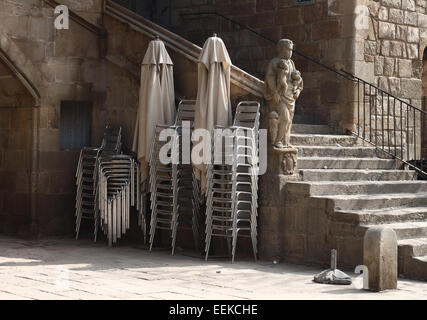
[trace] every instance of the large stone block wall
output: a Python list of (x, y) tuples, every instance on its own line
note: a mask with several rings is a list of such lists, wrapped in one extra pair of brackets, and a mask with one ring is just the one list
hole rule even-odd
[[(426, 0), (318, 0), (312, 5), (296, 5), (294, 0), (245, 0), (237, 1), (225, 0), (217, 1), (211, 0), (197, 1), (181, 0), (172, 2), (172, 28), (200, 46), (215, 31), (224, 39), (232, 59), (238, 66), (262, 79), (269, 59), (274, 55), (274, 48), (272, 43), (244, 29), (214, 15), (190, 16), (181, 16), (181, 14), (216, 11), (249, 27), (270, 39), (290, 38), (295, 41), (297, 50), (338, 70), (344, 69), (369, 82), (374, 84), (416, 106), (421, 107), (422, 52), (426, 44)], [(357, 90), (349, 81), (295, 55), (296, 66), (302, 71), (305, 82), (305, 89), (300, 99), (297, 112), (313, 114), (317, 120), (334, 126), (340, 131), (357, 129)], [(417, 133), (416, 140), (420, 141), (420, 128), (413, 128), (413, 120), (409, 119), (411, 130)], [(393, 144), (401, 139), (393, 134), (389, 142)], [(413, 149), (413, 139), (408, 136), (411, 151)], [(370, 112), (374, 117), (376, 110), (364, 110)], [(406, 135), (403, 139), (406, 146)]]
[[(32, 231), (37, 235), (73, 234), (74, 226), (74, 201), (75, 195), (74, 176), (79, 150), (60, 150), (59, 140), (60, 130), (60, 109), (61, 101), (92, 101), (94, 108), (104, 100), (104, 89), (102, 85), (99, 63), (99, 35), (70, 19), (70, 30), (55, 30), (54, 25), (54, 8), (41, 1), (36, 0), (26, 1), (0, 1), (0, 34), (2, 38), (2, 45), (11, 59), (30, 81), (40, 94), (40, 104), (33, 111), (37, 127), (33, 132), (31, 150), (37, 150), (36, 168), (33, 168), (35, 190), (38, 199), (32, 205), (36, 207), (37, 216), (32, 221), (38, 228)], [(5, 199), (9, 206), (13, 206), (14, 196)]]
[(94, 24), (98, 25), (102, 25), (103, 13), (103, 9), (105, 5), (105, 0), (83, 0), (85, 1), (77, 0), (60, 0), (59, 3), (66, 5), (72, 10), (79, 15), (88, 21)]
[[(427, 43), (427, 2), (423, 0), (370, 0), (368, 1), (359, 1), (359, 5), (368, 7), (370, 15), (368, 28), (357, 30), (357, 39), (364, 40), (364, 64), (368, 65), (375, 85), (387, 92), (422, 110), (423, 55), (424, 49)], [(377, 142), (392, 146), (403, 147), (404, 158), (420, 158), (421, 150), (421, 117), (419, 112), (414, 113), (403, 104), (401, 117), (400, 102), (386, 97), (383, 101), (383, 94), (365, 89), (365, 99), (375, 99), (374, 95), (377, 93), (377, 102), (373, 109), (364, 111), (371, 114), (371, 125), (365, 123), (365, 131), (371, 126), (374, 131), (373, 136), (377, 135)], [(380, 123), (375, 120), (384, 112), (390, 122)], [(384, 139), (382, 135), (383, 127), (385, 131)], [(404, 131), (409, 127), (409, 135)], [(396, 125), (393, 123), (396, 118)]]
[[(31, 219), (31, 151), (31, 142), (32, 132), (31, 128), (32, 122), (32, 108), (17, 106), (13, 108), (8, 108), (0, 107), (0, 114), (2, 126), (0, 136), (1, 157), (0, 166), (0, 232), (4, 234), (17, 234), (21, 236), (26, 236), (29, 230)], [(23, 120), (17, 123), (17, 119)]]
[(30, 208), (31, 200), (31, 168), (32, 126), (33, 123), (32, 118), (33, 113), (32, 106), (34, 102), (31, 96), (26, 89), (7, 66), (0, 61), (0, 232), (4, 234), (17, 234), (24, 236), (28, 233), (31, 219), (31, 212)]
[(303, 188), (299, 190), (293, 187), (292, 191), (288, 190), (284, 192), (286, 198), (284, 213), (282, 217), (283, 225), (283, 232), (281, 249), (280, 254), (288, 261), (324, 264), (325, 267), (330, 265), (330, 251), (334, 249), (338, 250), (338, 265), (345, 267), (352, 268), (363, 263), (363, 240), (365, 229), (359, 226), (359, 222), (350, 219), (346, 221), (341, 218), (339, 221), (334, 213), (334, 200), (330, 199), (310, 197), (309, 192)]
[[(342, 68), (350, 72), (354, 72), (354, 56), (357, 44), (354, 39), (355, 35), (354, 24), (355, 16), (354, 12), (355, 4), (353, 0), (341, 0), (337, 1), (317, 0), (315, 4), (296, 5), (294, 0), (220, 0), (189, 1), (181, 0), (172, 2), (172, 27), (180, 34), (201, 46), (206, 38), (215, 32), (224, 39), (232, 60), (238, 66), (263, 80), (267, 63), (275, 54), (274, 44), (219, 17), (206, 15), (200, 16), (181, 16), (182, 13), (210, 12), (216, 11), (238, 22), (275, 41), (281, 38), (291, 38), (295, 43), (298, 51), (338, 70)], [(353, 93), (349, 88), (350, 82), (323, 68), (307, 60), (294, 55), (296, 66), (303, 73), (305, 88), (296, 111), (298, 113), (310, 113), (318, 121), (336, 126), (338, 130), (351, 129), (354, 121), (353, 104)], [(358, 69), (363, 69), (364, 64)]]
[[(75, 194), (74, 175), (80, 150), (60, 150), (60, 106), (62, 101), (91, 101), (93, 110), (91, 146), (100, 146), (103, 127), (107, 124), (123, 126), (124, 146), (125, 151), (130, 151), (133, 135), (138, 100), (140, 64), (150, 39), (126, 24), (110, 17), (105, 23), (109, 36), (108, 52), (104, 55), (103, 30), (95, 25), (103, 14), (97, 16), (99, 5), (103, 5), (103, 1), (90, 1), (91, 7), (89, 11), (96, 19), (84, 15), (82, 3), (74, 1), (58, 1), (70, 6), (71, 10), (75, 9), (86, 21), (75, 21), (72, 14), (69, 30), (55, 30), (54, 25), (54, 9), (51, 5), (52, 1), (33, 0), (24, 2), (16, 0), (0, 0), (0, 47), (31, 85), (38, 94), (37, 102), (32, 101), (32, 120), (31, 145), (28, 155), (31, 159), (31, 183), (32, 191), (31, 214), (32, 235), (72, 234), (74, 222), (74, 200)], [(179, 52), (171, 51), (171, 56), (174, 63), (177, 99), (197, 97), (197, 64)], [(232, 84), (232, 97), (234, 105), (239, 100), (252, 99), (251, 94)], [(6, 197), (2, 194), (1, 208), (13, 205), (11, 195)], [(8, 128), (3, 133), (9, 139), (12, 131)], [(12, 230), (12, 226), (5, 225), (5, 229)]]
[(103, 124), (122, 125), (124, 142), (123, 148), (129, 152), (132, 146), (134, 129), (139, 97), (140, 66), (143, 56), (148, 45), (149, 40), (125, 24), (106, 15), (105, 20), (105, 27), (108, 34), (108, 52), (106, 61), (102, 64), (102, 74), (104, 74), (106, 95), (104, 104), (98, 106), (94, 111), (94, 118), (98, 119), (93, 124), (93, 131), (95, 140), (102, 139)]
[[(287, 219), (288, 215), (285, 214), (287, 200), (286, 187), (287, 182), (296, 181), (301, 180), (298, 173), (291, 175), (285, 175), (283, 171), (283, 164), (280, 155), (271, 148), (269, 148), (267, 156), (267, 172), (259, 178), (259, 182), (260, 189), (259, 194), (258, 243), (259, 257), (263, 260), (273, 260), (280, 261), (285, 255), (285, 246), (287, 246), (285, 228), (289, 223)], [(290, 247), (295, 248), (297, 245), (294, 241)], [(299, 214), (299, 211), (292, 214)]]
[[(94, 114), (96, 118), (102, 120), (95, 124), (95, 136), (99, 137), (101, 133), (99, 124), (104, 122), (122, 124), (125, 135), (125, 148), (130, 149), (132, 144), (139, 94), (139, 89), (141, 66), (142, 61), (149, 43), (152, 38), (125, 23), (106, 14), (104, 21), (108, 35), (108, 48), (103, 71), (106, 81), (106, 97), (105, 104), (96, 109)], [(196, 99), (197, 93), (197, 62), (187, 57), (187, 53), (166, 46), (173, 63), (176, 102), (182, 99)], [(231, 99), (234, 108), (240, 100), (261, 100), (232, 82), (231, 87)]]

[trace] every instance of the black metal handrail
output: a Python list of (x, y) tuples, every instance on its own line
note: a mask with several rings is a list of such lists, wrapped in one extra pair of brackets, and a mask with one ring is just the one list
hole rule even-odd
[[(368, 82), (342, 69), (340, 70), (353, 78), (353, 82), (357, 83), (357, 131), (352, 133), (386, 153), (401, 161), (419, 173), (422, 178), (427, 178), (423, 156), (424, 148), (424, 126), (427, 112), (410, 104), (403, 100)], [(420, 144), (418, 161), (417, 158), (417, 132), (419, 133)], [(404, 140), (406, 144), (406, 153), (404, 146)], [(369, 122), (366, 120), (369, 116)], [(412, 155), (413, 160), (410, 160)]]
[[(338, 75), (347, 80), (357, 83), (357, 102), (358, 108), (357, 131), (352, 131), (352, 133), (378, 149), (390, 155), (406, 164), (411, 168), (417, 171), (422, 178), (427, 178), (427, 174), (424, 168), (423, 154), (424, 148), (424, 127), (426, 112), (372, 84), (342, 69), (337, 70), (294, 49), (295, 54)], [(232, 23), (272, 43), (278, 42), (258, 32), (252, 28), (219, 13), (212, 12), (181, 13), (181, 16), (215, 15)], [(421, 161), (417, 160), (417, 130), (421, 132), (420, 137), (420, 148), (419, 153)], [(392, 116), (393, 120), (393, 130), (390, 130), (390, 101), (393, 101), (393, 111)], [(403, 129), (404, 109), (406, 113), (406, 130)], [(385, 117), (384, 97), (387, 104), (387, 116)], [(381, 101), (381, 114), (378, 114), (379, 98)], [(396, 101), (400, 109), (400, 114), (396, 114)], [(372, 114), (375, 118), (375, 126), (372, 126)], [(368, 128), (366, 118), (368, 112), (369, 114), (369, 124)], [(399, 135), (400, 141), (398, 141), (398, 137), (396, 127), (400, 129)], [(404, 140), (406, 140), (406, 152), (404, 152)], [(363, 89), (363, 100), (361, 101), (361, 91)], [(412, 141), (413, 149), (410, 150), (411, 137)], [(413, 123), (410, 123), (409, 117), (412, 116)], [(381, 126), (379, 126), (378, 119), (380, 117)], [(369, 137), (366, 131), (369, 129)], [(363, 104), (363, 111), (360, 110)], [(372, 112), (374, 107), (376, 112)], [(396, 121), (401, 122), (396, 125)], [(410, 160), (412, 155), (414, 160)]]

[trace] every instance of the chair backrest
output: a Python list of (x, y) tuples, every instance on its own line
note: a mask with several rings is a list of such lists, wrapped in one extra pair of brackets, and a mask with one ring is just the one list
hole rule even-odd
[(259, 128), (260, 110), (260, 103), (256, 101), (241, 101), (237, 106), (233, 126), (237, 126), (249, 128), (257, 130)]
[(104, 131), (104, 133), (101, 145), (101, 149), (103, 153), (107, 153), (111, 152), (115, 153), (119, 153), (121, 148), (121, 139), (122, 127), (120, 126), (116, 127), (108, 125), (106, 125)]
[(196, 100), (182, 100), (179, 102), (177, 115), (175, 123), (176, 126), (181, 126), (183, 121), (190, 121), (192, 126), (194, 120), (195, 108)]

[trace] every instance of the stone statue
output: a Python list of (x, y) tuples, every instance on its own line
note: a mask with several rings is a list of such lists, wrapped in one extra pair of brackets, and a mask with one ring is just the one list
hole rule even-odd
[(289, 175), (294, 174), (297, 164), (297, 151), (296, 149), (294, 150), (290, 150), (287, 152), (283, 152), (283, 158), (282, 162), (283, 166), (283, 170), (284, 174)]
[(269, 130), (272, 146), (278, 149), (287, 148), (291, 148), (290, 139), (291, 129), (295, 108), (295, 103), (303, 89), (303, 80), (300, 73), (296, 68), (294, 63), (291, 59), (293, 50), (293, 41), (286, 39), (280, 39), (277, 45), (277, 50), (278, 56), (274, 57), (270, 62), (267, 69), (265, 82), (266, 86), (265, 97), (268, 108)]

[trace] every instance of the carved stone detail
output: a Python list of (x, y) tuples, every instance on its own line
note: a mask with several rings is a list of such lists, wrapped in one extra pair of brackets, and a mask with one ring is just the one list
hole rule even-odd
[(278, 155), (282, 166), (281, 169), (281, 174), (286, 175), (292, 175), (296, 173), (297, 167), (297, 159), (298, 149), (293, 147), (286, 147), (278, 148), (273, 146), (272, 148)]
[(264, 96), (267, 102), (270, 140), (272, 145), (277, 148), (292, 147), (290, 143), (291, 128), (295, 109), (295, 103), (303, 89), (303, 80), (300, 73), (296, 68), (294, 62), (291, 60), (293, 48), (293, 41), (286, 39), (280, 39), (277, 45), (277, 51), (278, 55), (271, 60), (267, 68), (265, 83), (266, 83), (266, 88)]

